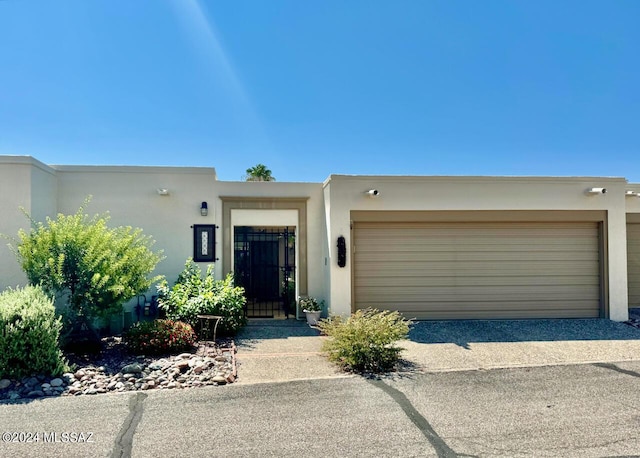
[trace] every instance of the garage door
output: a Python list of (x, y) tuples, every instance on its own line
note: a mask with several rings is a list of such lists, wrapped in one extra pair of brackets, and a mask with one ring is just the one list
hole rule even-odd
[(629, 307), (640, 307), (640, 224), (637, 224), (627, 224), (627, 250), (628, 272), (628, 296)]
[(574, 223), (547, 222), (539, 223), (503, 222), (443, 223), (355, 222), (353, 235), (354, 265), (354, 302), (356, 308), (373, 307), (399, 311), (409, 318), (428, 319), (539, 318), (576, 317), (600, 317), (599, 227), (596, 222)]

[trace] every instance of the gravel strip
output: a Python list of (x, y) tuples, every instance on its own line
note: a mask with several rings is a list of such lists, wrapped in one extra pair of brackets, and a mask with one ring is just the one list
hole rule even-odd
[(222, 385), (234, 382), (237, 376), (235, 357), (236, 348), (232, 341), (228, 347), (215, 346), (208, 342), (201, 342), (194, 351), (160, 357), (132, 356), (125, 353), (120, 338), (112, 337), (103, 339), (104, 350), (97, 355), (81, 356), (70, 354), (68, 358), (75, 368), (74, 372), (69, 372), (57, 377), (38, 375), (17, 380), (4, 379), (0, 380), (0, 401), (15, 401), (53, 396), (92, 395), (105, 393), (160, 389), (179, 389), (215, 385)]

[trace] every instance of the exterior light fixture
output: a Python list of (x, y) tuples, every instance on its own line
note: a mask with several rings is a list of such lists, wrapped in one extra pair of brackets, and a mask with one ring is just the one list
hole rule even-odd
[(380, 195), (379, 191), (376, 189), (372, 189), (365, 191), (365, 194), (372, 197), (376, 197)]
[(604, 194), (607, 192), (606, 188), (594, 187), (595, 188), (591, 188), (587, 189), (587, 194), (590, 195), (595, 195)]
[(629, 190), (628, 189), (625, 193), (625, 196), (630, 197), (640, 197), (640, 193)]
[(208, 214), (208, 205), (206, 201), (201, 202), (200, 213), (202, 216), (207, 216)]
[(158, 194), (162, 196), (168, 196), (169, 194), (169, 190), (165, 188), (158, 188), (157, 191)]

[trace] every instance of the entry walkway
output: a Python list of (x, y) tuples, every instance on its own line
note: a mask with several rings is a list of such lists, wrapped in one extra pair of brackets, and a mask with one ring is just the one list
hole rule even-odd
[(249, 383), (272, 382), (335, 377), (342, 377), (346, 376), (324, 358), (320, 353), (322, 341), (325, 337), (321, 337), (319, 331), (308, 326), (306, 322), (293, 319), (283, 320), (271, 320), (251, 319), (249, 323), (236, 337), (239, 383)]
[[(640, 329), (608, 320), (588, 320), (452, 321), (415, 322), (408, 340), (401, 343), (405, 350), (402, 354), (407, 363), (403, 371), (429, 372), (479, 370), (502, 368), (640, 361)], [(314, 378), (347, 377), (319, 353), (324, 338), (304, 321), (288, 320), (253, 320), (237, 337), (239, 383), (274, 382)]]

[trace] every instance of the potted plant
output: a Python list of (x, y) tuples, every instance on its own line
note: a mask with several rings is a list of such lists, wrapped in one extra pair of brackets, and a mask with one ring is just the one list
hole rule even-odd
[(317, 325), (324, 305), (324, 301), (319, 302), (316, 298), (312, 297), (298, 297), (298, 303), (300, 307), (305, 314), (306, 315), (307, 323), (312, 326)]

